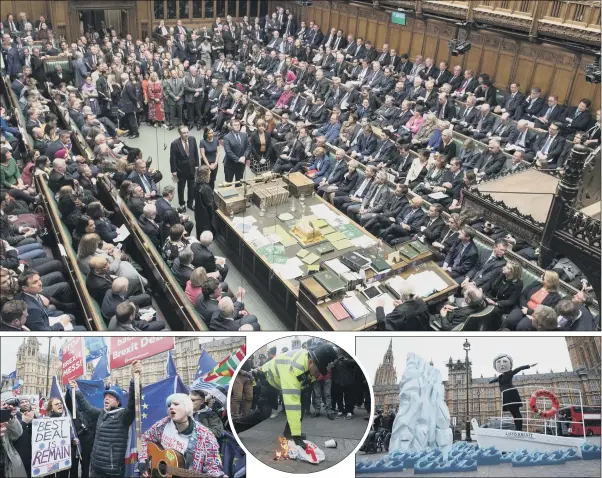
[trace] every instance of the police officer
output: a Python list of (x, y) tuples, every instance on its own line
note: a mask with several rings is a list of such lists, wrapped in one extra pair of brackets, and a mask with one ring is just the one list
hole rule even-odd
[(281, 392), (285, 409), (287, 421), (283, 434), (287, 439), (291, 439), (298, 445), (305, 448), (304, 440), (306, 436), (302, 434), (301, 421), (303, 417), (302, 408), (302, 391), (310, 386), (319, 373), (325, 375), (328, 371), (329, 366), (339, 357), (331, 344), (323, 344), (310, 351), (302, 349), (276, 355), (273, 359), (254, 371), (255, 376), (262, 380), (261, 395), (259, 399), (258, 408), (246, 416), (234, 421), (235, 430), (240, 433), (257, 425), (270, 417), (274, 396)]

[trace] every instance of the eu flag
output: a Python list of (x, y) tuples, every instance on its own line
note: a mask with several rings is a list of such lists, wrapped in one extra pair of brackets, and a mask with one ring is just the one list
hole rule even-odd
[(208, 354), (204, 348), (203, 348), (200, 355), (195, 375), (195, 380), (203, 376), (214, 369), (217, 364), (217, 362)]
[(188, 394), (188, 389), (181, 380), (179, 376), (176, 375), (150, 385), (143, 386), (140, 399), (142, 424), (142, 432), (148, 430), (153, 424), (167, 416), (167, 411), (165, 403), (168, 396), (174, 393), (183, 393)]
[(96, 380), (76, 380), (79, 389), (83, 394), (88, 402), (94, 407), (102, 409), (104, 406), (104, 391), (105, 389), (104, 380)]
[(107, 345), (106, 345), (104, 337), (86, 337), (85, 342), (86, 362), (89, 362), (98, 358), (106, 354)]
[(168, 351), (168, 358), (166, 364), (166, 377), (175, 377), (177, 374), (176, 365), (172, 355), (171, 351), (172, 350)]
[(108, 368), (108, 355), (105, 348), (105, 352), (100, 358), (100, 359), (96, 365), (92, 375), (92, 380), (103, 380), (109, 376), (110, 372)]

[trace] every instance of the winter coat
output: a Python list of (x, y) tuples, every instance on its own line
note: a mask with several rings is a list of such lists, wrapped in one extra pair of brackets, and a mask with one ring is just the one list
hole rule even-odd
[[(128, 436), (129, 428), (135, 419), (135, 403), (133, 399), (128, 401), (127, 408), (118, 408), (108, 412), (94, 407), (87, 401), (81, 391), (76, 391), (76, 398), (80, 413), (87, 415), (90, 421), (96, 421), (96, 431), (90, 465), (96, 475), (107, 476), (123, 476), (125, 468), (125, 457), (128, 444)], [(133, 379), (130, 383), (129, 397), (134, 397), (134, 384)]]

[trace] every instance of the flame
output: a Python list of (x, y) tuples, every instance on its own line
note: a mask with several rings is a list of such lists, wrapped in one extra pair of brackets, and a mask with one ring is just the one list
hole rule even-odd
[(276, 448), (275, 451), (274, 460), (290, 460), (289, 454), (289, 450), (288, 441), (284, 436), (278, 436), (279, 444), (279, 448)]

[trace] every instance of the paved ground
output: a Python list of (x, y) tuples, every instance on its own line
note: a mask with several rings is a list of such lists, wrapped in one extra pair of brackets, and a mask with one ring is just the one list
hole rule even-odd
[[(324, 451), (326, 457), (324, 461), (317, 465), (299, 461), (273, 461), (274, 451), (278, 444), (278, 436), (282, 434), (286, 423), (285, 415), (282, 411), (277, 418), (266, 420), (257, 426), (238, 435), (247, 450), (260, 461), (277, 470), (292, 473), (312, 473), (326, 469), (338, 463), (350, 454), (358, 445), (366, 430), (369, 421), (363, 419), (365, 413), (364, 409), (356, 409), (356, 414), (352, 420), (341, 419), (329, 420), (323, 415), (317, 418), (308, 417), (303, 419), (302, 425), (303, 431), (307, 436), (307, 440), (311, 441)], [(331, 439), (335, 439), (338, 445), (336, 449), (324, 447), (324, 443)]]
[[(578, 460), (559, 465), (532, 467), (514, 467), (510, 464), (504, 464), (488, 466), (479, 466), (476, 472), (454, 473), (439, 473), (433, 474), (415, 475), (413, 469), (395, 473), (357, 474), (356, 476), (362, 478), (369, 478), (373, 477), (384, 478), (394, 478), (401, 477), (418, 476), (426, 478), (447, 476), (454, 477), (526, 477), (538, 477), (542, 478), (547, 477), (601, 477), (601, 464), (600, 460)], [(385, 453), (368, 455), (361, 452), (356, 453), (356, 461), (371, 460), (379, 460)], [(587, 438), (587, 443), (600, 445), (600, 437)]]
[[(171, 131), (142, 125), (140, 129), (140, 138), (134, 139), (122, 138), (125, 144), (141, 149), (145, 158), (149, 156), (153, 158), (152, 168), (160, 170), (164, 177), (158, 186), (162, 187), (170, 184), (175, 185), (170, 178), (169, 149), (171, 142), (179, 136), (176, 129)], [(228, 259), (229, 271), (227, 281), (231, 288), (236, 289), (240, 286), (244, 287), (247, 292), (245, 303), (247, 309), (258, 316), (262, 330), (287, 330), (283, 323), (276, 315), (258, 293), (251, 281), (242, 277), (239, 271)], [(221, 163), (223, 156), (223, 149), (221, 145), (218, 151), (220, 164), (216, 180), (218, 184), (224, 181), (223, 167)], [(228, 258), (215, 243), (212, 248), (215, 255)], [(201, 133), (194, 128), (190, 133), (200, 143)], [(254, 176), (251, 170), (247, 168), (246, 177)], [(194, 211), (188, 210), (187, 214), (194, 218)], [(172, 203), (177, 207), (177, 193)], [(195, 235), (194, 229), (191, 235)]]

